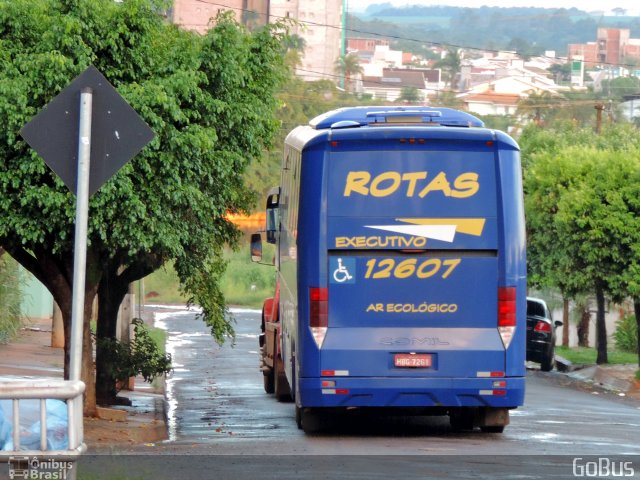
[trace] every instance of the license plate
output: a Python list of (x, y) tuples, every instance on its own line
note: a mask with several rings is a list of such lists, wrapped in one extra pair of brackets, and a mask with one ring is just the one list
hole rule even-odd
[(432, 363), (432, 356), (429, 354), (394, 354), (394, 366), (401, 368), (426, 368), (431, 367)]

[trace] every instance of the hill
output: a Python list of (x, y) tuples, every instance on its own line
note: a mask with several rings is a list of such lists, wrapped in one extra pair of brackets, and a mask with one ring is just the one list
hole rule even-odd
[(456, 45), (462, 47), (495, 50), (514, 50), (528, 54), (541, 54), (548, 50), (554, 50), (558, 56), (566, 56), (568, 43), (584, 43), (595, 40), (598, 27), (621, 28), (631, 29), (631, 38), (640, 38), (640, 17), (608, 16), (586, 12), (578, 9), (551, 9), (532, 7), (493, 7), (467, 8), (448, 6), (413, 6), (395, 7), (388, 3), (369, 6), (364, 12), (354, 12), (349, 14), (347, 22), (348, 37), (373, 37), (377, 34), (390, 38), (395, 48), (417, 53), (426, 46), (434, 44)]

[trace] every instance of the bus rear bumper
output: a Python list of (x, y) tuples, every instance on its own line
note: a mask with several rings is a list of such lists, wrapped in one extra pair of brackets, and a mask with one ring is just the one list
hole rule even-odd
[(300, 378), (298, 405), (305, 407), (431, 407), (437, 408), (448, 407), (487, 407), (514, 408), (524, 404), (525, 377), (491, 378), (455, 378), (451, 379), (423, 378), (356, 378), (343, 377), (330, 379), (324, 378)]

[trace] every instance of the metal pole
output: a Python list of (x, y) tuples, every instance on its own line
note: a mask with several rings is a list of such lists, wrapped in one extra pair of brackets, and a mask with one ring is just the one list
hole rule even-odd
[[(346, 28), (347, 6), (347, 0), (342, 0), (342, 6), (341, 25), (342, 29), (341, 36), (341, 56), (343, 64), (343, 67), (347, 65), (343, 62), (345, 62), (346, 52)], [(343, 69), (342, 74), (340, 80), (340, 86), (346, 90), (346, 82), (345, 78), (346, 74), (346, 70)]]
[(85, 291), (88, 212), (91, 139), (92, 103), (92, 90), (86, 86), (81, 92), (79, 127), (78, 155), (77, 190), (76, 218), (74, 248), (74, 262), (70, 354), (70, 380), (81, 380), (81, 374)]

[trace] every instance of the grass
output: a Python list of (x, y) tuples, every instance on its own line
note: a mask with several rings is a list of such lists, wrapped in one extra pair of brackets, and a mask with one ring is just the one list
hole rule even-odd
[(146, 325), (147, 331), (148, 329), (149, 336), (158, 347), (159, 350), (163, 355), (166, 354), (166, 345), (167, 333), (165, 330), (148, 325)]
[[(242, 245), (238, 251), (225, 250), (225, 258), (228, 262), (226, 272), (220, 280), (220, 285), (228, 305), (261, 308), (264, 299), (273, 296), (275, 280), (275, 269), (269, 262), (273, 255), (274, 250), (272, 245), (264, 244), (264, 261), (267, 265), (251, 262), (248, 245)], [(187, 299), (180, 293), (178, 276), (171, 265), (167, 265), (144, 279), (145, 304), (185, 304)], [(137, 293), (140, 288), (136, 288)]]
[[(144, 287), (145, 303), (172, 304), (185, 304), (188, 298), (180, 292), (178, 278), (172, 264), (161, 268), (145, 278), (143, 283)], [(136, 293), (141, 291), (139, 282), (135, 289)]]
[[(561, 356), (576, 364), (596, 364), (597, 352), (595, 348), (575, 347), (560, 347), (556, 347), (556, 354)], [(638, 355), (634, 353), (615, 351), (608, 351), (608, 356), (609, 364), (638, 364)]]
[(234, 305), (261, 308), (262, 304), (266, 298), (273, 296), (275, 285), (275, 269), (270, 263), (274, 250), (272, 245), (264, 244), (263, 263), (251, 262), (248, 245), (241, 247), (239, 251), (235, 252), (229, 250), (225, 252), (225, 256), (229, 263), (226, 271), (221, 281), (221, 287), (228, 305)]

